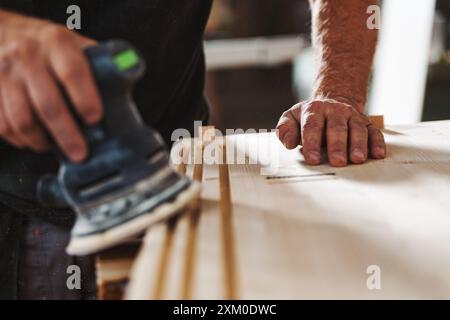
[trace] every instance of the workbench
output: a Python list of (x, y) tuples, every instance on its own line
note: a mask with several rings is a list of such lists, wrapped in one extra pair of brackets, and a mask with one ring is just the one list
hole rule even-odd
[[(386, 159), (336, 169), (326, 164), (314, 167), (306, 165), (299, 150), (286, 151), (273, 133), (233, 135), (220, 140), (226, 147), (219, 158), (227, 158), (228, 163), (193, 165), (180, 163), (178, 170), (202, 182), (202, 195), (183, 214), (167, 223), (156, 225), (148, 230), (132, 256), (100, 256), (98, 276), (104, 298), (113, 298), (106, 291), (119, 283), (125, 290), (124, 298), (133, 299), (381, 299), (450, 298), (450, 120), (406, 126), (387, 126), (384, 130), (388, 151)], [(240, 155), (241, 164), (230, 164), (235, 155)]]

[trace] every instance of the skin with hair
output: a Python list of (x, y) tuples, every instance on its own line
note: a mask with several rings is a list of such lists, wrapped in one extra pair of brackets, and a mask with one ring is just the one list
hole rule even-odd
[[(84, 160), (88, 153), (87, 146), (59, 90), (59, 85), (64, 88), (81, 118), (89, 124), (99, 121), (102, 116), (101, 101), (82, 49), (95, 42), (48, 21), (23, 16), (0, 10), (0, 137), (18, 148), (30, 148), (36, 151), (43, 151), (51, 147), (45, 132), (49, 132), (55, 142), (72, 161), (77, 162)], [(320, 68), (317, 77), (313, 96), (308, 100), (295, 105), (283, 114), (278, 125), (280, 139), (287, 148), (294, 149), (300, 144), (307, 163), (313, 165), (320, 164), (324, 160), (321, 154), (322, 146), (326, 147), (330, 164), (334, 166), (343, 166), (350, 162), (363, 164), (369, 156), (376, 159), (385, 158), (386, 150), (383, 136), (379, 130), (372, 126), (363, 112), (367, 94), (368, 81), (377, 39), (377, 31), (366, 28), (367, 7), (379, 2), (374, 0), (310, 0), (313, 25), (313, 39)]]
[(282, 114), (277, 126), (279, 138), (286, 148), (293, 149), (300, 145), (307, 164), (316, 165), (323, 163), (325, 159), (321, 151), (325, 148), (327, 158), (332, 166), (340, 167), (352, 163), (357, 164), (364, 163), (368, 158), (381, 159), (386, 156), (386, 147), (382, 133), (370, 123), (364, 112), (367, 95), (369, 77), (373, 61), (379, 31), (367, 29), (367, 7), (380, 4), (375, 0), (310, 0), (313, 31), (313, 45), (315, 49), (319, 67), (312, 97), (308, 100), (297, 104)]

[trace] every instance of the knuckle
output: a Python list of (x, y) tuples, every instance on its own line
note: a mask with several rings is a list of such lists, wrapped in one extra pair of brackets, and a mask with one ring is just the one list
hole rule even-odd
[(320, 113), (322, 112), (324, 108), (324, 104), (322, 102), (316, 101), (312, 101), (307, 108), (309, 112), (314, 113)]
[(43, 118), (47, 121), (51, 122), (56, 121), (60, 118), (61, 114), (61, 109), (59, 108), (49, 99), (50, 100), (45, 100), (40, 103), (38, 107), (40, 113)]
[(31, 117), (17, 117), (16, 120), (15, 126), (17, 130), (18, 131), (23, 134), (28, 134), (34, 131), (35, 127), (35, 125)]
[(288, 116), (288, 112), (284, 112), (281, 117), (280, 117), (276, 126), (277, 129), (285, 125), (291, 120)]
[(59, 43), (67, 41), (71, 39), (72, 34), (68, 30), (63, 27), (55, 25), (51, 25), (46, 27), (42, 30), (43, 37), (47, 40), (47, 41), (55, 43)]
[(18, 63), (29, 63), (33, 60), (36, 53), (36, 43), (33, 39), (25, 38), (27, 39), (22, 39), (11, 42), (7, 46), (3, 47), (2, 53), (0, 55), (0, 74), (3, 76), (9, 76), (11, 73), (14, 65)]
[(5, 77), (9, 76), (12, 70), (13, 62), (12, 55), (9, 54), (9, 52), (2, 52), (0, 55), (0, 76)]
[(307, 131), (316, 130), (322, 130), (323, 128), (323, 123), (318, 116), (309, 116), (306, 120), (304, 124), (303, 129)]
[(292, 107), (285, 111), (286, 114), (290, 114), (295, 116), (296, 115), (300, 115), (302, 109), (304, 108), (305, 104), (301, 102), (292, 106)]
[(61, 71), (61, 73), (60, 77), (62, 81), (66, 83), (77, 82), (81, 80), (82, 74), (80, 70), (77, 66), (73, 64), (69, 64), (64, 67)]
[(0, 136), (5, 137), (6, 137), (10, 136), (12, 132), (11, 131), (9, 127), (3, 124), (1, 124), (0, 127)]
[(340, 133), (344, 133), (348, 131), (348, 127), (344, 124), (342, 123), (338, 123), (336, 124), (330, 124), (328, 128), (333, 131), (336, 132)]
[(380, 138), (378, 139), (371, 139), (370, 141), (372, 146), (377, 147), (385, 147), (385, 144), (384, 139)]
[(347, 147), (347, 144), (344, 142), (340, 141), (336, 141), (334, 142), (328, 146), (330, 152), (338, 152), (345, 151)]
[(307, 123), (306, 121), (303, 127), (304, 131), (309, 131), (320, 130), (320, 125), (316, 122), (318, 121), (308, 121)]
[(350, 127), (351, 130), (350, 131), (353, 138), (356, 134), (358, 136), (362, 135), (367, 136), (367, 131), (365, 127), (363, 126), (355, 125)]
[(36, 44), (34, 40), (30, 39), (22, 39), (22, 40), (14, 42), (10, 45), (9, 49), (9, 53), (11, 57), (24, 59), (31, 58), (32, 56), (36, 51)]
[(330, 103), (329, 113), (332, 115), (339, 115), (345, 117), (349, 117), (353, 115), (356, 111), (351, 105), (346, 104), (338, 102), (332, 102), (334, 103)]
[(370, 135), (374, 138), (384, 140), (384, 136), (382, 132), (379, 129), (372, 125), (370, 125), (369, 128)]
[(357, 120), (354, 120), (350, 121), (349, 125), (352, 130), (356, 130), (361, 131), (367, 130), (367, 127), (364, 122)]
[(290, 108), (290, 110), (300, 109), (304, 106), (304, 102), (300, 102), (298, 103), (297, 103)]
[(290, 110), (287, 110), (283, 112), (280, 118), (280, 120), (284, 118), (285, 118), (289, 117), (290, 113)]

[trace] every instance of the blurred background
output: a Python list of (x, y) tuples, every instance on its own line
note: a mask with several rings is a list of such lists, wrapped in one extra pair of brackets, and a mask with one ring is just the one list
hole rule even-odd
[[(205, 37), (205, 48), (208, 72), (207, 76), (206, 93), (211, 105), (213, 122), (218, 128), (267, 129), (274, 128), (282, 112), (297, 102), (310, 96), (315, 70), (313, 54), (310, 44), (311, 21), (308, 0), (215, 0)], [(384, 114), (388, 124), (414, 123), (420, 121), (450, 119), (450, 0), (411, 0), (405, 1), (383, 0), (380, 40), (370, 91), (370, 96), (367, 108), (369, 114)]]

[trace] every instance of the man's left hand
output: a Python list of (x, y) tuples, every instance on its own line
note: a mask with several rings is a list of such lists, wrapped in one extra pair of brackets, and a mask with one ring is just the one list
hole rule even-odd
[(300, 145), (307, 164), (312, 165), (320, 165), (324, 160), (321, 153), (322, 147), (326, 148), (329, 162), (332, 166), (339, 167), (345, 166), (349, 163), (360, 164), (366, 162), (368, 158), (379, 159), (386, 158), (386, 147), (383, 135), (369, 120), (366, 116), (349, 104), (334, 100), (322, 99), (302, 102), (293, 106), (282, 115), (277, 126), (279, 139), (287, 149), (293, 149)]

